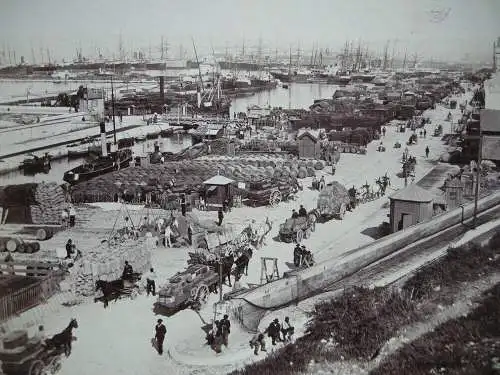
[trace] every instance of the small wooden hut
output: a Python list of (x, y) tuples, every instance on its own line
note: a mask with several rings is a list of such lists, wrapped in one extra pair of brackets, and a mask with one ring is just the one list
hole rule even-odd
[(208, 209), (217, 209), (223, 205), (224, 201), (231, 202), (233, 197), (234, 191), (234, 185), (235, 181), (224, 176), (220, 175), (217, 175), (203, 182), (203, 184), (205, 187), (205, 201)]
[(390, 201), (390, 225), (393, 233), (408, 227), (427, 220), (431, 218), (433, 214), (433, 205), (434, 195), (423, 188), (415, 184), (412, 184), (402, 189), (401, 189), (391, 196), (389, 197)]
[(318, 159), (321, 154), (321, 147), (319, 134), (319, 130), (304, 129), (300, 129), (297, 135), (297, 137), (299, 148), (299, 158), (311, 158)]

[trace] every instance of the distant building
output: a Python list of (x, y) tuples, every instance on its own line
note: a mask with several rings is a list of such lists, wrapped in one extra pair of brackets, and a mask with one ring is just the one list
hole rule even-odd
[(104, 89), (87, 89), (86, 93), (83, 98), (80, 99), (79, 106), (79, 111), (84, 112), (92, 116), (95, 116), (98, 121), (104, 120)]

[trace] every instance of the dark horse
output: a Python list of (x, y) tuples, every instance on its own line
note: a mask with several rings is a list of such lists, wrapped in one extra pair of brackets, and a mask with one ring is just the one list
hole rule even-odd
[(235, 269), (233, 272), (235, 276), (236, 279), (239, 279), (243, 274), (248, 275), (248, 265), (253, 253), (251, 248), (249, 247), (242, 251), (241, 255), (236, 259), (235, 264)]
[(48, 349), (54, 348), (59, 349), (63, 348), (65, 354), (67, 358), (71, 353), (72, 337), (73, 339), (72, 332), (73, 328), (78, 328), (78, 324), (76, 319), (72, 319), (67, 327), (60, 333), (55, 335), (51, 338), (45, 339), (45, 344)]
[(135, 272), (132, 276), (131, 280), (125, 280), (122, 278), (115, 280), (111, 281), (97, 280), (95, 284), (95, 291), (102, 291), (103, 295), (102, 297), (94, 299), (94, 302), (101, 300), (104, 302), (104, 308), (108, 307), (108, 304), (110, 300), (116, 301), (122, 294), (126, 294), (124, 290), (125, 290), (126, 286), (131, 287), (136, 289), (140, 288), (135, 284), (141, 277), (141, 275)]
[(234, 257), (233, 253), (228, 255), (224, 256), (222, 260), (222, 267), (221, 267), (221, 264), (217, 261), (211, 261), (207, 262), (207, 266), (208, 265), (218, 273), (220, 272), (220, 267), (222, 270), (222, 283), (225, 283), (227, 278), (229, 287), (232, 287), (231, 280), (231, 271), (234, 264)]

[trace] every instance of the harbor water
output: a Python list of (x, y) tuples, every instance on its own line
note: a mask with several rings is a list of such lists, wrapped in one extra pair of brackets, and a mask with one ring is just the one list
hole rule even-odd
[[(313, 83), (290, 83), (287, 89), (279, 86), (273, 89), (259, 92), (250, 96), (232, 99), (231, 113), (247, 112), (248, 107), (254, 105), (297, 109), (299, 108), (306, 109), (317, 99), (331, 98), (338, 86), (329, 84)], [(53, 160), (51, 164), (52, 168), (47, 174), (24, 175), (23, 171), (17, 170), (0, 176), (0, 185), (39, 182), (56, 182), (61, 183), (64, 172), (83, 163), (84, 159), (76, 159), (70, 160), (65, 159)], [(176, 153), (187, 147), (191, 146), (191, 137), (184, 134), (168, 138), (162, 138), (163, 145), (162, 151)], [(31, 83), (23, 81), (10, 81), (8, 85), (2, 85), (0, 92), (0, 97), (13, 97), (18, 95)], [(153, 140), (136, 143), (133, 148), (134, 154), (140, 155), (153, 150)], [(43, 84), (50, 85), (49, 92), (55, 89), (53, 82), (32, 82), (31, 85), (36, 85), (37, 91), (44, 92)], [(32, 132), (39, 129), (31, 128), (26, 130), (29, 134), (20, 130), (16, 136), (24, 135), (29, 138), (33, 136)], [(76, 88), (79, 83), (73, 82), (70, 86)], [(74, 129), (64, 129), (60, 131), (70, 132)], [(61, 89), (66, 84), (60, 84)]]

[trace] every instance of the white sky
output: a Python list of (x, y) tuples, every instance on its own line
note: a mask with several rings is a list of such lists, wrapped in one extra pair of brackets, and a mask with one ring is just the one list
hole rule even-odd
[[(299, 43), (305, 54), (310, 53), (313, 44), (340, 50), (346, 40), (361, 40), (380, 53), (388, 39), (396, 40), (396, 52), (402, 56), (405, 46), (410, 54), (416, 52), (421, 56), (457, 60), (468, 56), (474, 60), (491, 58), (493, 41), (500, 35), (500, 0), (233, 0), (0, 0), (0, 52), (2, 47), (14, 49), (18, 58), (22, 55), (31, 60), (31, 46), (33, 46), (36, 59), (40, 59), (40, 48), (49, 48), (52, 57), (74, 59), (76, 49), (81, 46), (84, 54), (96, 55), (96, 46), (105, 54), (118, 53), (120, 32), (126, 49), (141, 48), (147, 53), (150, 44), (153, 52), (158, 51), (162, 34), (169, 41), (171, 55), (178, 56), (180, 43), (192, 55), (191, 35), (195, 39), (198, 49), (209, 54), (211, 42), (221, 53), (226, 45), (240, 50), (244, 39), (248, 47), (255, 46), (261, 36), (265, 47), (288, 49), (291, 44), (295, 51)], [(432, 22), (432, 11), (449, 15), (439, 22)]]

